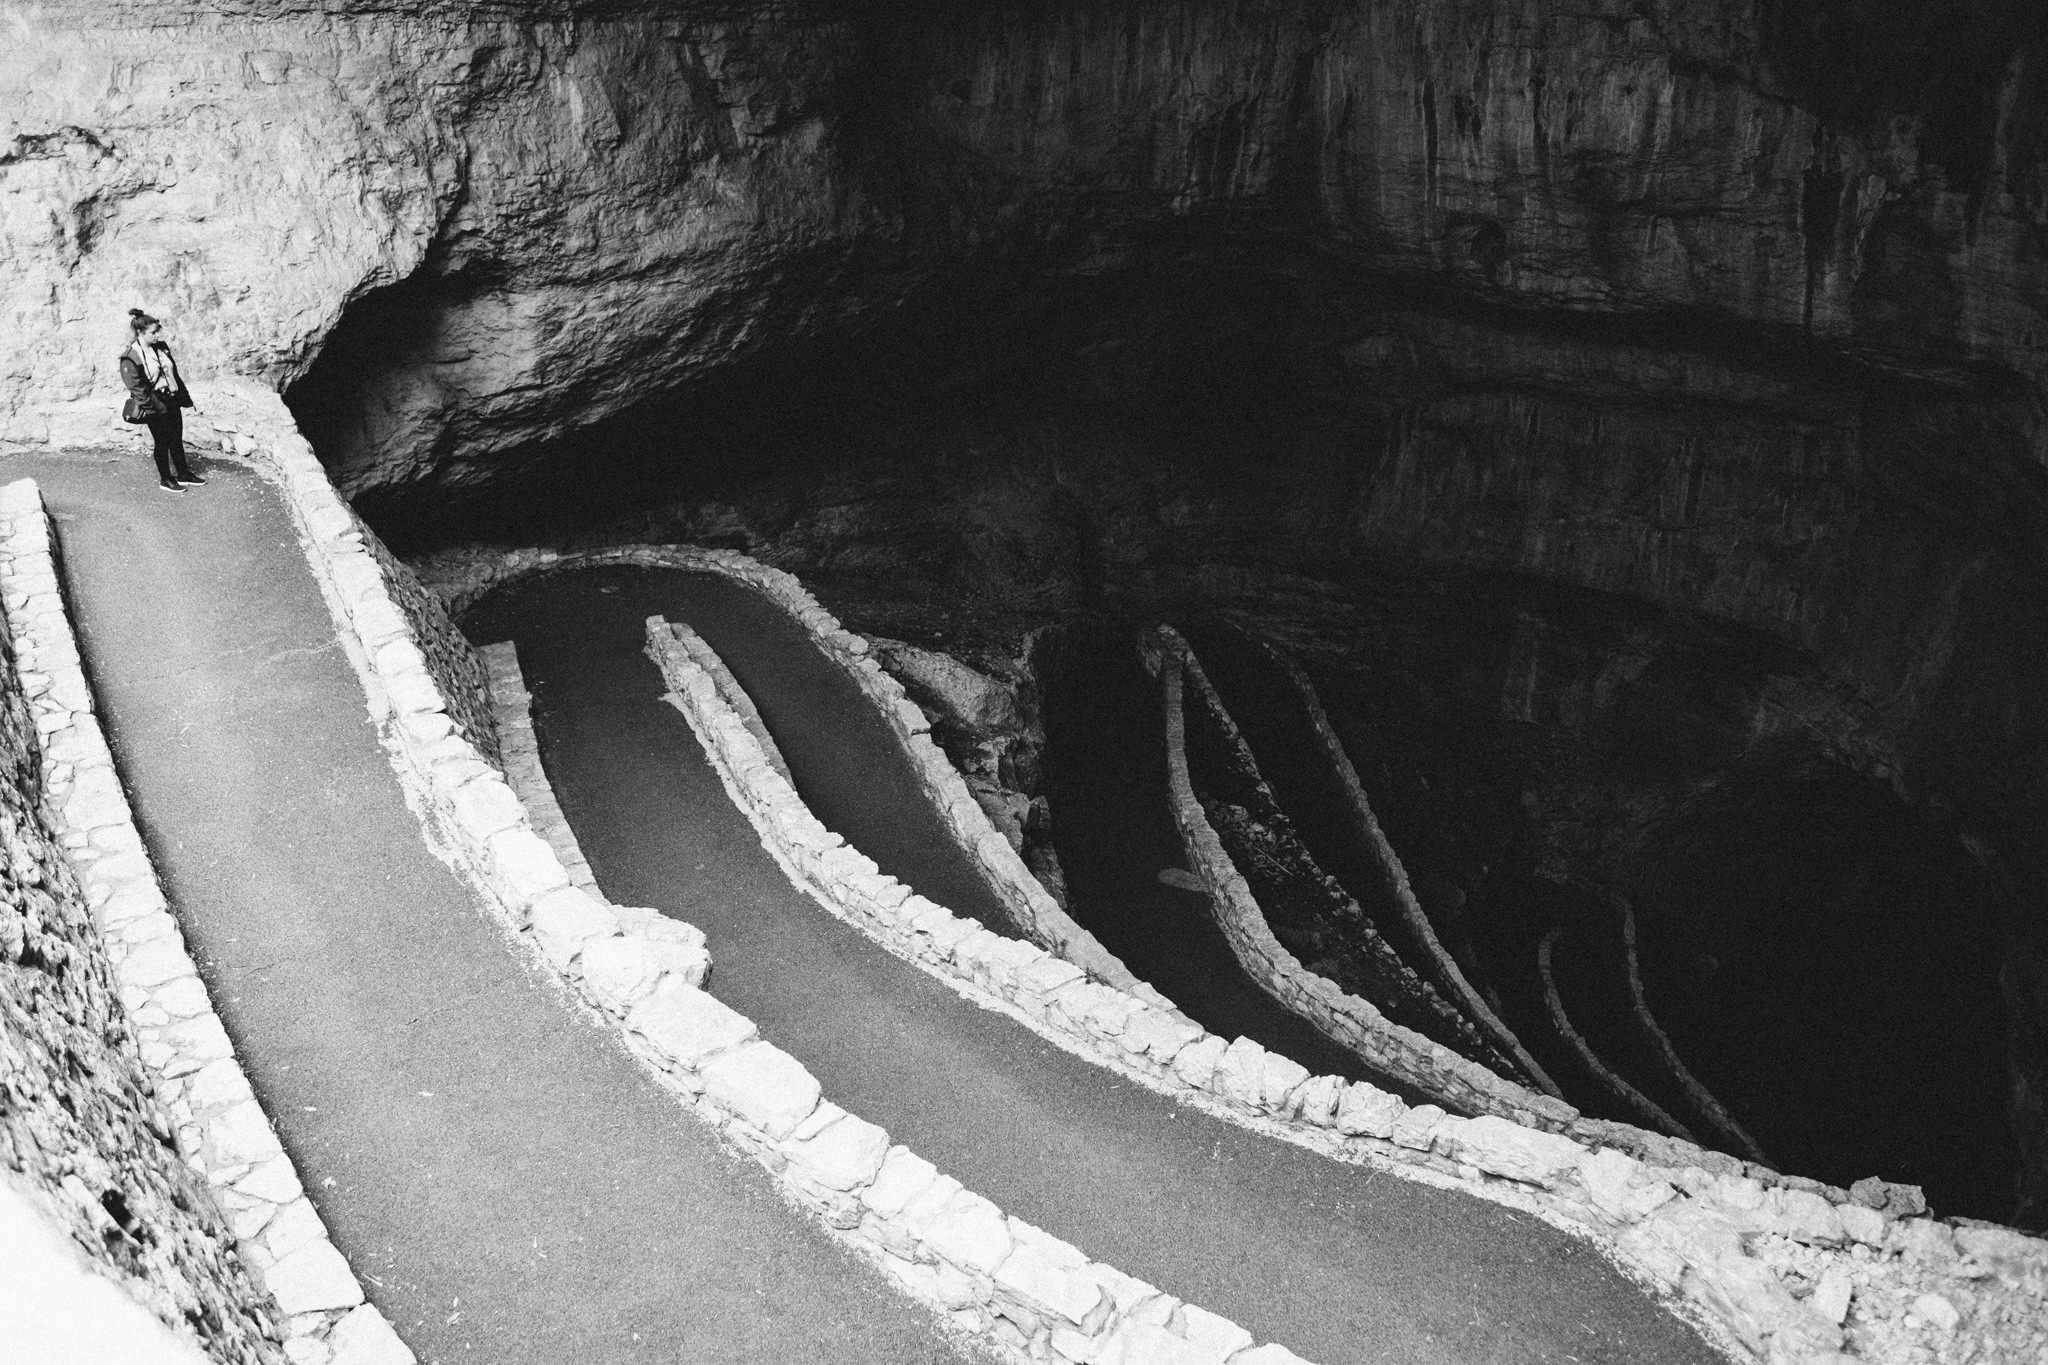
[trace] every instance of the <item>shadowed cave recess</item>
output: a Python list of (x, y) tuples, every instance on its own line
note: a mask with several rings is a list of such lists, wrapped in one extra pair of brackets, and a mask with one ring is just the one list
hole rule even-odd
[[(1606, 3), (1029, 2), (664, 11), (666, 28), (588, 17), (612, 121), (607, 144), (520, 208), (480, 191), (448, 211), (417, 270), (350, 303), (286, 397), (337, 482), (399, 552), (414, 559), (465, 546), (677, 542), (737, 548), (795, 573), (854, 630), (948, 654), (1011, 686), (1019, 704), (999, 732), (939, 726), (952, 751), (1009, 795), (1029, 857), (1112, 949), (1172, 976), (1175, 881), (1153, 683), (1139, 665), (1142, 629), (1181, 629), (1322, 871), (1350, 886), (1285, 664), (1312, 684), (1444, 949), (1576, 1107), (1641, 1124), (1557, 1026), (1718, 1149), (1630, 1011), (1625, 911), (1645, 1003), (1688, 1070), (1778, 1168), (1842, 1185), (1868, 1175), (1924, 1186), (1938, 1211), (2048, 1227), (2048, 762), (2048, 436), (2048, 24), (2030, 0)], [(1104, 821), (1133, 808), (1154, 823), (1108, 839)]]

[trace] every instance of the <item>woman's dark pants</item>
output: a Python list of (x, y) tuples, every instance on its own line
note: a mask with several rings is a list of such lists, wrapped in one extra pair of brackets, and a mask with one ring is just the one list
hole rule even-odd
[(161, 481), (170, 482), (175, 477), (190, 480), (193, 476), (186, 459), (182, 437), (182, 410), (173, 407), (162, 413), (149, 416), (145, 422), (154, 439), (154, 458)]

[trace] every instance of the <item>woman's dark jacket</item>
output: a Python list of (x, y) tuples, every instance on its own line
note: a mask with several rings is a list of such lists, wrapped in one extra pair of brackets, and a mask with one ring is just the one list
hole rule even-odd
[(184, 382), (181, 369), (177, 370), (178, 388), (174, 394), (161, 394), (152, 388), (147, 375), (130, 350), (123, 350), (119, 360), (120, 375), (129, 392), (137, 401), (139, 411), (146, 416), (161, 415), (171, 407), (186, 408), (194, 406), (193, 400)]

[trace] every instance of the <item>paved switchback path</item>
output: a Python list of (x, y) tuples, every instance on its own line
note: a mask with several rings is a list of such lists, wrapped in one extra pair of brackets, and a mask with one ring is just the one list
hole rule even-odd
[(1584, 1245), (1501, 1206), (1331, 1161), (1189, 1109), (1057, 1049), (1003, 1015), (980, 1009), (872, 943), (793, 890), (733, 805), (642, 652), (647, 615), (688, 621), (718, 650), (756, 702), (814, 812), (895, 875), (927, 893), (955, 876), (950, 845), (905, 807), (904, 759), (850, 683), (765, 599), (714, 575), (600, 568), (516, 583), (489, 598), (464, 622), (479, 642), (515, 638), (534, 701), (544, 761), (603, 890), (618, 902), (658, 906), (705, 929), (716, 962), (710, 988), (815, 1072), (828, 1095), (1004, 1208), (1106, 1261), (1325, 1365), (1380, 1362), (1706, 1365), (1721, 1358)]
[(338, 1244), (422, 1362), (533, 1365), (822, 1361), (914, 1365), (965, 1359), (924, 1312), (779, 1200), (763, 1171), (725, 1152), (600, 1030), (524, 969), (465, 884), (429, 854), (368, 721), (361, 691), (275, 493), (244, 469), (211, 464), (208, 486), (174, 497), (158, 492), (147, 455), (0, 459), (0, 479), (35, 476), (54, 515), (66, 584), (104, 723), (168, 893), (246, 1070)]

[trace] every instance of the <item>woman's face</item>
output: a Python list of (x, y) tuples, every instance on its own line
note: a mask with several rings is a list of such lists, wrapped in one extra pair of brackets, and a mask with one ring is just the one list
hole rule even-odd
[(153, 342), (160, 340), (162, 336), (163, 330), (161, 323), (153, 323), (143, 330), (142, 336), (145, 340)]

